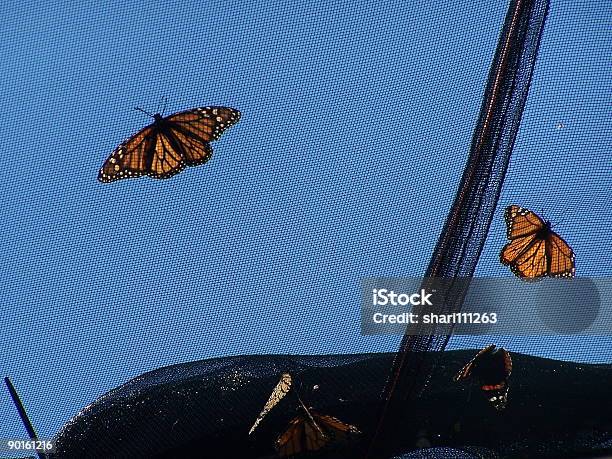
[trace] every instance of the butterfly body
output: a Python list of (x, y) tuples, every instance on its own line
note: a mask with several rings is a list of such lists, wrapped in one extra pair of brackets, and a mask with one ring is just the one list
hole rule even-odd
[(339, 445), (352, 439), (361, 432), (354, 426), (347, 424), (332, 416), (321, 414), (302, 405), (299, 409), (300, 413), (290, 421), (289, 426), (285, 432), (278, 437), (276, 444), (276, 448), (280, 457), (293, 457), (305, 453), (319, 450), (327, 447), (331, 445)]
[(575, 277), (575, 256), (573, 251), (566, 241), (553, 230), (550, 221), (545, 221), (534, 212), (516, 205), (512, 205), (506, 208), (505, 217), (507, 228), (507, 238), (511, 241), (500, 251), (500, 263), (509, 266), (515, 275), (525, 280), (537, 280), (546, 276), (551, 277)]
[(240, 112), (234, 109), (225, 107), (203, 107), (180, 112), (164, 117), (158, 113), (153, 116), (153, 123), (138, 132), (123, 142), (113, 151), (99, 171), (98, 180), (105, 183), (127, 178), (132, 178), (145, 175), (157, 179), (165, 179), (174, 176), (189, 166), (195, 166), (205, 163), (212, 155), (211, 141), (218, 139), (224, 131), (239, 120)]
[(551, 225), (550, 221), (545, 221), (543, 227), (539, 230), (538, 231), (535, 236), (537, 240), (546, 240), (549, 236), (551, 232)]
[(490, 345), (483, 349), (454, 376), (454, 381), (458, 381), (472, 377), (478, 381), (481, 389), (496, 410), (501, 410), (505, 408), (507, 402), (509, 387), (509, 377), (512, 371), (512, 361), (509, 352), (502, 348), (496, 349), (496, 345)]
[[(165, 121), (163, 117), (159, 112), (153, 115), (154, 122), (151, 125), (151, 134), (154, 139), (157, 139), (159, 135), (167, 135), (169, 131), (169, 123)], [(145, 167), (150, 170), (153, 161), (153, 157), (155, 152), (156, 142), (150, 142), (146, 151), (144, 151), (145, 159)]]
[[(275, 446), (280, 457), (292, 457), (319, 450), (332, 445), (338, 445), (350, 440), (361, 433), (355, 426), (343, 422), (332, 416), (321, 414), (306, 407), (296, 391), (296, 396), (299, 403), (298, 408), (298, 415), (291, 419), (287, 428), (276, 440)], [(272, 409), (283, 399), (292, 388), (293, 380), (289, 373), (283, 373), (248, 434), (252, 434), (265, 416)], [(316, 384), (312, 389), (320, 387)]]

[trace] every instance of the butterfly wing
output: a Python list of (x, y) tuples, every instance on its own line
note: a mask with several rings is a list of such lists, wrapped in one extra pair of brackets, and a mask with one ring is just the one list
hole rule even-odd
[(309, 451), (315, 451), (321, 449), (329, 442), (329, 438), (325, 435), (317, 424), (313, 421), (311, 416), (299, 415), (291, 420), (288, 429), (277, 438), (276, 447), (280, 457), (291, 457)]
[(343, 441), (348, 439), (353, 436), (361, 433), (357, 427), (353, 425), (347, 424), (332, 416), (312, 413), (315, 420), (324, 432), (335, 441)]
[(331, 440), (327, 434), (323, 432), (320, 426), (310, 420), (306, 420), (304, 424), (304, 431), (306, 443), (306, 451), (316, 451), (326, 446)]
[[(185, 147), (177, 141), (171, 133), (164, 130), (158, 130), (154, 137), (154, 147), (150, 158), (150, 162), (147, 173), (149, 177), (157, 179), (167, 179), (177, 174), (186, 168), (186, 163), (184, 159), (185, 153)], [(147, 161), (149, 157), (144, 160)]]
[(551, 277), (575, 277), (575, 254), (569, 245), (557, 234), (551, 231), (551, 232), (546, 240), (546, 251), (548, 263), (547, 275)]
[(545, 276), (556, 277), (573, 277), (575, 273), (575, 256), (570, 246), (543, 221), (540, 217), (530, 210), (513, 205), (506, 208), (505, 217), (507, 228), (507, 236), (510, 242), (506, 244), (500, 253), (500, 262), (510, 267), (513, 273), (524, 280), (538, 280)]
[(512, 272), (519, 277), (525, 280), (537, 280), (545, 276), (547, 273), (548, 266), (546, 252), (546, 240), (534, 238), (527, 248), (516, 257), (510, 265)]
[(212, 149), (209, 142), (218, 139), (224, 131), (239, 120), (240, 112), (234, 109), (225, 107), (201, 107), (173, 114), (160, 121), (156, 118), (156, 122), (140, 131), (122, 143), (109, 157), (101, 169), (98, 178), (101, 182), (110, 182), (125, 178), (147, 175), (156, 179), (164, 179), (172, 177), (189, 166), (202, 165), (212, 157)]
[(302, 405), (303, 413), (292, 420), (288, 428), (277, 440), (276, 445), (278, 452), (281, 457), (288, 457), (310, 451), (316, 451), (325, 447), (332, 442), (337, 443), (347, 440), (361, 432), (354, 426), (343, 422), (332, 416), (326, 415), (322, 415), (309, 409)]
[(500, 383), (495, 385), (483, 385), (481, 388), (485, 394), (486, 397), (496, 410), (503, 410), (507, 405), (509, 386), (506, 380)]
[(509, 352), (502, 348), (495, 350), (496, 345), (489, 345), (483, 349), (465, 366), (455, 375), (454, 380), (456, 381), (467, 378), (474, 372), (475, 377), (481, 382), (481, 389), (487, 398), (492, 404), (496, 410), (500, 410), (504, 409), (507, 403), (507, 397), (509, 388), (508, 379), (512, 370), (512, 361)]
[(510, 375), (511, 375), (513, 366), (512, 361), (510, 354), (506, 349), (500, 348), (500, 351), (503, 352), (504, 360), (504, 367), (507, 379)]
[(304, 419), (300, 416), (294, 418), (290, 421), (289, 426), (285, 432), (280, 435), (276, 442), (276, 448), (280, 457), (290, 457), (300, 453), (305, 447)]
[(512, 360), (509, 352), (503, 348), (499, 348), (496, 355), (499, 354), (503, 360), (502, 364), (503, 370), (503, 378), (498, 374), (497, 379), (502, 379), (501, 381), (491, 384), (483, 384), (481, 388), (488, 400), (489, 400), (496, 410), (503, 410), (507, 404), (509, 388), (509, 377), (512, 371)]
[(240, 112), (232, 108), (215, 106), (211, 107), (201, 107), (176, 113), (165, 119), (173, 124), (173, 128), (193, 137), (198, 138), (202, 141), (207, 142), (218, 140), (225, 130), (238, 122), (241, 116)]
[(531, 245), (535, 242), (536, 238), (536, 234), (532, 234), (527, 236), (517, 238), (506, 244), (500, 253), (500, 262), (505, 265), (512, 266), (518, 258), (528, 250)]
[(146, 174), (148, 170), (145, 160), (147, 154), (153, 146), (154, 141), (153, 136), (154, 131), (153, 124), (144, 128), (134, 135), (122, 142), (111, 154), (107, 159), (99, 171), (98, 180), (104, 183), (109, 183), (118, 180), (126, 178), (138, 177)]
[(193, 136), (185, 134), (181, 131), (177, 129), (172, 129), (172, 135), (176, 140), (176, 141), (182, 148), (182, 157), (186, 166), (192, 166), (190, 167), (201, 165), (207, 162), (212, 156), (213, 151), (210, 143)]
[(125, 141), (111, 154), (99, 171), (98, 179), (105, 183), (127, 178), (133, 178), (145, 175), (159, 179), (169, 178), (180, 172), (186, 167), (186, 163), (183, 159), (183, 147), (173, 138), (172, 134), (160, 129), (153, 123)]
[(292, 381), (291, 375), (288, 373), (283, 373), (279, 381), (273, 390), (270, 396), (249, 432), (249, 435), (254, 431), (261, 421), (272, 408), (277, 405), (280, 401), (289, 391), (291, 387)]
[(470, 360), (453, 378), (454, 381), (459, 381), (467, 378), (470, 376), (473, 369), (478, 360), (485, 354), (493, 352), (496, 346), (492, 344), (482, 349), (482, 350), (477, 353), (475, 357)]
[(529, 210), (516, 205), (511, 205), (506, 208), (504, 213), (507, 229), (507, 238), (511, 240), (535, 234), (545, 226), (544, 221), (535, 213)]
[[(500, 251), (500, 262), (510, 267), (514, 274), (522, 278), (536, 278), (546, 274), (546, 258), (539, 259), (541, 252), (545, 247), (537, 237), (537, 235), (545, 226), (544, 221), (537, 215), (531, 211), (516, 205), (511, 205), (506, 208), (505, 213), (505, 218), (507, 229), (507, 238), (511, 241)], [(540, 263), (544, 263), (543, 268)]]
[(212, 155), (212, 149), (209, 142), (219, 139), (223, 132), (239, 121), (241, 115), (239, 111), (228, 107), (200, 107), (171, 115), (167, 119), (170, 123), (172, 133), (179, 143), (185, 146), (184, 160), (188, 166), (196, 166), (204, 163), (209, 160)]

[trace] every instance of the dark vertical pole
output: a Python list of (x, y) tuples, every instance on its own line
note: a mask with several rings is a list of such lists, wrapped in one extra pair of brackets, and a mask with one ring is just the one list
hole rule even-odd
[[(9, 377), (5, 377), (4, 380), (9, 392), (12, 399), (16, 407), (23, 424), (31, 440), (38, 442), (38, 438), (33, 426), (29, 419), (21, 400)], [(45, 459), (45, 455), (37, 450), (37, 454), (40, 459)]]

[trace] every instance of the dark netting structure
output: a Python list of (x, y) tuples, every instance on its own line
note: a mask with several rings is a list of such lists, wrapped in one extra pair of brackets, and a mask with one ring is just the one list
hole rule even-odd
[[(245, 442), (245, 435), (280, 374), (287, 371), (297, 376), (304, 387), (319, 386), (315, 391), (303, 391), (308, 402), (322, 412), (332, 413), (340, 419), (349, 419), (366, 433), (376, 428), (377, 419), (371, 415), (380, 409), (380, 392), (393, 359), (393, 354), (355, 354), (330, 356), (251, 356), (222, 358), (166, 367), (140, 376), (109, 392), (84, 409), (59, 432), (57, 447), (67, 457), (275, 457), (269, 445), (295, 411), (295, 400), (283, 399), (253, 438)], [(397, 457), (459, 457), (464, 458), (529, 457), (564, 457), (570, 450), (574, 456), (588, 457), (609, 451), (609, 430), (588, 428), (583, 419), (595, 426), (609, 426), (609, 414), (599, 408), (600, 402), (608, 397), (606, 385), (596, 383), (610, 377), (610, 367), (582, 365), (517, 355), (514, 364), (522, 366), (525, 384), (515, 386), (512, 397), (520, 402), (502, 418), (475, 394), (470, 407), (457, 398), (455, 388), (447, 383), (450, 375), (474, 354), (469, 351), (451, 351), (443, 354), (430, 375), (430, 389), (415, 403), (400, 402), (400, 409), (410, 410), (411, 418), (403, 420), (398, 437), (393, 443), (397, 450), (408, 445), (435, 448), (430, 451), (412, 452)], [(363, 439), (338, 450), (318, 454), (317, 457), (363, 457), (366, 446)], [(586, 390), (592, 395), (587, 400), (572, 396), (562, 405), (558, 400), (563, 394)], [(534, 393), (530, 383), (558, 389), (546, 391), (543, 395)], [(572, 412), (573, 422), (566, 425), (567, 411)], [(446, 414), (433, 417), (432, 412)], [(447, 446), (437, 451), (437, 445)]]
[[(303, 453), (294, 457), (382, 459), (419, 458), (603, 458), (612, 456), (612, 337), (584, 331), (609, 310), (610, 289), (600, 292), (601, 305), (588, 311), (582, 300), (559, 298), (538, 313), (551, 323), (576, 323), (591, 314), (578, 333), (463, 335), (432, 324), (409, 324), (404, 335), (366, 336), (358, 332), (360, 283), (364, 278), (423, 276), (423, 290), (441, 278), (436, 291), (444, 301), (415, 312), (461, 313), (473, 279), (514, 276), (498, 255), (506, 240), (505, 208), (522, 205), (550, 220), (575, 251), (576, 275), (604, 285), (612, 274), (612, 139), (610, 2), (511, 0), (492, 7), (444, 2), (430, 10), (418, 3), (367, 5), (336, 2), (274, 8), (266, 4), (210, 6), (212, 15), (244, 29), (220, 28), (239, 44), (223, 58), (210, 51), (209, 90), (222, 101), (226, 85), (240, 87), (226, 97), (244, 113), (240, 122), (219, 144), (218, 174), (198, 183), (198, 167), (170, 180), (166, 189), (144, 181), (141, 189), (117, 186), (104, 195), (66, 184), (68, 218), (32, 240), (51, 253), (58, 233), (89, 219), (90, 226), (63, 243), (59, 258), (84, 260), (74, 271), (62, 266), (64, 295), (47, 297), (50, 281), (36, 280), (56, 267), (8, 256), (7, 272), (21, 266), (28, 301), (19, 298), (20, 274), (9, 285), (6, 304), (44, 305), (25, 316), (26, 328), (3, 334), (14, 354), (0, 363), (14, 378), (41, 438), (52, 438), (55, 451), (46, 458), (276, 458), (275, 444), (302, 406), (332, 416), (360, 430), (350, 440)], [(193, 85), (165, 69), (158, 78), (178, 88), (175, 100), (185, 102), (203, 86), (186, 62), (201, 60), (196, 44), (225, 44), (216, 34), (201, 39), (199, 19), (189, 20), (193, 4), (174, 5), (184, 24), (168, 26), (191, 39), (173, 54), (161, 53), (162, 69), (177, 68), (193, 77)], [(507, 406), (496, 410), (481, 392), (500, 390), (494, 383), (453, 382), (453, 378), (484, 347), (494, 343), (510, 352), (512, 372), (506, 380)], [(268, 413), (251, 436), (248, 431), (283, 372), (293, 376), (292, 390)], [(2, 396), (0, 439), (18, 435), (9, 398)], [(39, 332), (38, 315), (49, 314), (50, 329), (30, 348), (14, 345), (20, 334)], [(31, 364), (36, 353), (69, 363), (50, 365), (42, 379)], [(244, 156), (238, 166), (228, 150), (234, 129)], [(477, 28), (485, 47), (463, 54)], [(166, 9), (135, 10), (130, 15), (151, 14), (154, 22), (166, 16)], [(88, 239), (107, 241), (103, 248), (86, 247)], [(437, 73), (445, 75), (438, 87), (426, 82)], [(455, 87), (476, 87), (470, 95), (453, 92)], [(82, 303), (68, 314), (61, 302)], [(400, 37), (417, 44), (406, 51)], [(417, 52), (417, 59), (402, 67), (402, 61)], [(212, 76), (229, 75), (217, 85)], [(298, 442), (301, 450), (313, 449), (304, 441)], [(132, 241), (150, 239), (145, 248)], [(29, 222), (16, 225), (27, 233)]]

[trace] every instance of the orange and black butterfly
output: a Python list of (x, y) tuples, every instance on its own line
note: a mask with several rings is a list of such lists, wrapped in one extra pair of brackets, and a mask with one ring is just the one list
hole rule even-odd
[(156, 179), (170, 178), (183, 170), (188, 166), (195, 166), (203, 164), (211, 158), (212, 150), (209, 141), (217, 140), (226, 129), (238, 122), (241, 114), (235, 109), (224, 107), (203, 107), (180, 112), (164, 117), (158, 113), (153, 116), (154, 122), (123, 142), (112, 152), (99, 171), (98, 180), (104, 183), (146, 175)]
[(552, 277), (575, 277), (575, 255), (570, 246), (555, 232), (551, 228), (550, 222), (544, 220), (532, 211), (515, 205), (511, 205), (505, 209), (505, 219), (507, 227), (507, 236), (510, 242), (504, 246), (500, 254), (500, 260), (502, 264), (509, 266), (515, 275), (526, 280), (536, 280), (545, 276)]
[(355, 426), (347, 424), (332, 416), (320, 414), (312, 410), (301, 404), (300, 409), (301, 413), (290, 421), (289, 426), (285, 432), (279, 436), (276, 442), (276, 448), (280, 457), (293, 457), (303, 453), (315, 451), (319, 450), (332, 444), (338, 444), (350, 440), (361, 432)]
[(502, 348), (496, 349), (496, 346), (492, 344), (483, 349), (454, 376), (453, 380), (458, 381), (473, 377), (479, 382), (481, 389), (485, 394), (487, 398), (498, 411), (504, 409), (507, 403), (509, 387), (509, 377), (512, 371), (512, 361), (509, 352)]

